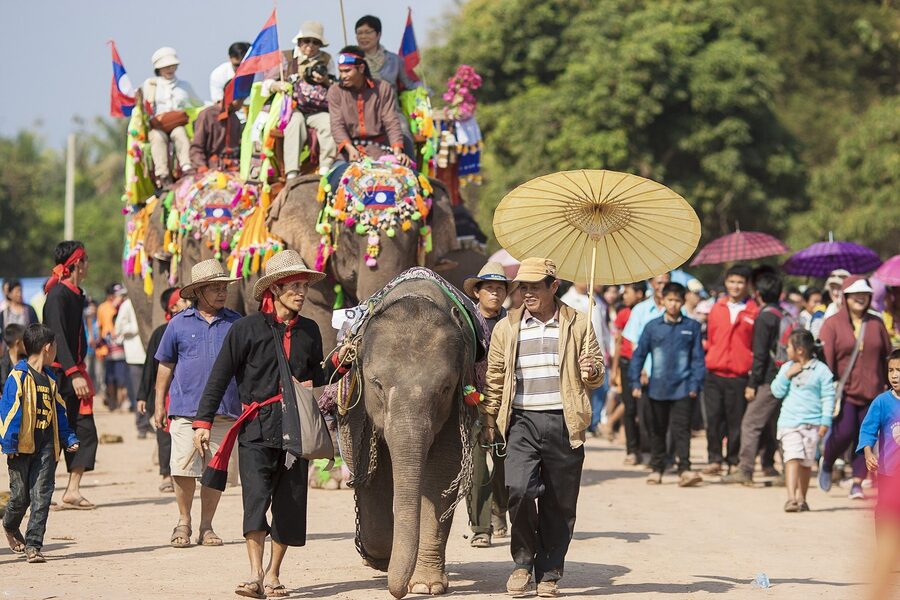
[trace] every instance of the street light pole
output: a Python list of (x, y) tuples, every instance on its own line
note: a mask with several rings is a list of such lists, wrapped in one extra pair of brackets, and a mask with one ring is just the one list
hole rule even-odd
[(67, 141), (66, 166), (66, 181), (65, 196), (64, 219), (64, 239), (71, 240), (74, 238), (74, 207), (75, 185), (75, 134), (69, 133)]

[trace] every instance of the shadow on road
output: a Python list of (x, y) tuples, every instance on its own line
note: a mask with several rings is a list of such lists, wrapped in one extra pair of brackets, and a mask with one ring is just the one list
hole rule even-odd
[(608, 531), (606, 532), (575, 532), (573, 536), (575, 540), (586, 540), (600, 538), (609, 538), (626, 541), (628, 543), (636, 543), (648, 540), (653, 536), (661, 535), (657, 533), (633, 532)]
[[(815, 585), (822, 585), (840, 587), (846, 587), (864, 585), (860, 582), (840, 582), (828, 581), (810, 578), (769, 578), (771, 585), (786, 584)], [(753, 578), (741, 579), (731, 577), (708, 575), (695, 575), (694, 577), (710, 579), (740, 585), (749, 585)]]
[(644, 470), (623, 470), (625, 469), (609, 470), (584, 469), (582, 473), (581, 482), (581, 486), (588, 486), (598, 484), (616, 479), (630, 479), (645, 478), (647, 474)]

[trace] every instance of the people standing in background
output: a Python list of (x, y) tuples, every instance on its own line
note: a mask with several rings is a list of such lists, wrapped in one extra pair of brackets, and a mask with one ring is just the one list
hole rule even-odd
[(23, 339), (25, 329), (22, 325), (16, 324), (9, 324), (3, 330), (3, 339), (4, 345), (3, 354), (0, 358), (0, 389), (15, 366), (20, 360), (27, 357), (25, 350)]
[[(707, 324), (706, 379), (703, 394), (707, 419), (707, 438), (708, 464), (702, 474), (719, 475), (725, 463), (730, 470), (738, 465), (739, 457), (741, 424), (746, 406), (745, 391), (752, 362), (752, 347), (753, 328), (758, 310), (756, 303), (750, 297), (750, 282), (752, 271), (744, 265), (735, 265), (726, 270), (724, 283), (727, 295), (715, 303), (710, 311)], [(723, 455), (723, 443), (727, 437), (727, 449)]]
[(83, 245), (80, 241), (62, 241), (54, 249), (55, 268), (45, 287), (47, 296), (44, 308), (44, 322), (56, 334), (57, 350), (56, 360), (53, 364), (59, 392), (66, 404), (66, 412), (70, 425), (79, 441), (78, 452), (65, 454), (69, 477), (68, 484), (59, 507), (83, 510), (92, 510), (95, 506), (81, 494), (81, 484), (84, 472), (94, 471), (98, 441), (93, 412), (94, 389), (84, 362), (86, 354), (86, 335), (84, 317), (86, 298), (80, 286), (87, 276), (88, 268), (88, 258)]
[(141, 338), (137, 319), (131, 299), (126, 297), (120, 306), (115, 322), (115, 334), (122, 340), (127, 368), (126, 388), (130, 404), (130, 410), (135, 411), (135, 421), (139, 439), (145, 439), (150, 430), (150, 424), (146, 415), (137, 409), (137, 390), (142, 376), (143, 366), (146, 360), (146, 352)]
[(9, 279), (4, 282), (4, 288), (5, 305), (0, 312), (0, 331), (3, 331), (4, 327), (9, 324), (18, 324), (25, 327), (33, 323), (39, 322), (38, 317), (33, 307), (23, 301), (23, 290), (21, 281), (17, 279)]
[(842, 295), (841, 291), (843, 283), (850, 275), (849, 271), (842, 269), (838, 269), (831, 272), (825, 283), (824, 305), (822, 318), (814, 321), (811, 325), (810, 330), (817, 339), (820, 339), (820, 332), (825, 320), (827, 320), (838, 312), (842, 303)]
[[(847, 449), (857, 447), (860, 428), (871, 401), (887, 388), (887, 371), (886, 358), (891, 350), (890, 338), (882, 320), (870, 309), (873, 291), (867, 279), (859, 276), (852, 276), (844, 279), (842, 307), (834, 316), (825, 320), (820, 333), (825, 361), (838, 382), (836, 402), (839, 406), (839, 411), (826, 438), (819, 469), (819, 487), (827, 492), (832, 486), (832, 468), (836, 459), (843, 455)], [(850, 499), (865, 499), (861, 485), (866, 476), (866, 463), (863, 454), (857, 454), (852, 462), (853, 481), (849, 495)]]
[[(148, 419), (152, 419), (155, 409), (155, 389), (159, 362), (155, 356), (168, 324), (175, 315), (190, 306), (189, 302), (181, 297), (179, 288), (169, 288), (160, 295), (160, 302), (165, 313), (166, 322), (155, 329), (150, 337), (146, 351), (146, 359), (142, 372), (140, 384), (137, 394), (137, 408), (138, 412), (145, 415)], [(171, 476), (171, 439), (167, 423), (162, 427), (156, 427), (157, 452), (159, 467), (159, 472), (162, 479), (158, 489), (163, 493), (171, 493), (175, 491)]]
[(802, 292), (803, 302), (803, 307), (799, 316), (799, 326), (808, 331), (812, 331), (812, 326), (814, 322), (824, 317), (824, 308), (821, 307), (822, 303), (823, 295), (822, 291), (818, 288), (812, 287), (808, 287)]
[(217, 104), (221, 102), (224, 96), (224, 89), (227, 84), (234, 76), (235, 70), (240, 64), (250, 47), (250, 44), (246, 42), (235, 42), (230, 45), (228, 49), (228, 60), (217, 66), (211, 73), (209, 77), (209, 87), (211, 102), (213, 104)]
[(633, 354), (633, 344), (623, 334), (631, 315), (633, 307), (644, 301), (647, 286), (645, 281), (625, 285), (622, 292), (624, 306), (618, 310), (613, 326), (615, 337), (615, 355), (617, 359), (611, 370), (610, 380), (618, 387), (624, 407), (623, 421), (626, 443), (626, 452), (625, 465), (639, 465), (643, 462), (642, 451), (642, 442), (649, 445), (649, 434), (646, 430), (646, 423), (638, 420), (638, 404), (632, 390), (629, 374), (630, 365)]
[(104, 379), (105, 389), (104, 402), (110, 411), (117, 411), (127, 394), (128, 372), (124, 348), (121, 338), (115, 332), (115, 322), (119, 308), (126, 294), (126, 289), (120, 284), (114, 283), (107, 286), (107, 298), (98, 308), (98, 319), (100, 330), (100, 335), (105, 349), (104, 366)]
[[(508, 506), (508, 492), (505, 484), (504, 453), (498, 452), (496, 447), (485, 448), (480, 443), (476, 443), (473, 449), (473, 471), (471, 492), (469, 498), (469, 512), (473, 536), (471, 542), (472, 547), (485, 548), (491, 546), (492, 537), (506, 537), (507, 531), (506, 513)], [(466, 278), (463, 285), (464, 292), (477, 301), (477, 308), (484, 318), (491, 333), (499, 321), (506, 317), (507, 312), (503, 305), (509, 293), (517, 288), (518, 284), (508, 279), (501, 264), (494, 262), (488, 262), (475, 277)], [(493, 466), (492, 470), (488, 468), (487, 458), (489, 452)]]
[(891, 339), (893, 348), (900, 348), (900, 286), (887, 286), (882, 317)]

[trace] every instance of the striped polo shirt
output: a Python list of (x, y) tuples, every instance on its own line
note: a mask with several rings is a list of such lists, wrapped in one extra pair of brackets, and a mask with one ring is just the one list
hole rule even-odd
[(516, 389), (512, 404), (513, 408), (528, 410), (563, 410), (560, 394), (559, 353), (559, 319), (558, 312), (547, 324), (534, 317), (526, 310), (520, 324), (517, 358), (515, 367)]

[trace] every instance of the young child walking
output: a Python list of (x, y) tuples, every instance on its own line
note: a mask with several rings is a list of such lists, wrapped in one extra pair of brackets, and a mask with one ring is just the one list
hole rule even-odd
[(685, 302), (686, 288), (678, 283), (666, 283), (662, 291), (662, 300), (665, 312), (662, 316), (651, 321), (645, 326), (633, 354), (629, 377), (634, 396), (639, 399), (642, 393), (640, 378), (641, 370), (647, 356), (652, 355), (652, 368), (648, 387), (649, 425), (652, 471), (646, 480), (647, 484), (660, 484), (666, 464), (666, 436), (670, 433), (678, 463), (679, 487), (692, 487), (702, 482), (702, 477), (691, 470), (690, 451), (692, 409), (704, 382), (705, 372), (705, 359), (702, 347), (700, 323), (682, 315), (681, 310)]
[(810, 331), (798, 329), (790, 334), (787, 343), (787, 362), (781, 366), (771, 386), (773, 397), (783, 400), (777, 424), (777, 438), (780, 444), (785, 467), (785, 482), (788, 498), (784, 506), (784, 512), (802, 512), (811, 510), (806, 500), (812, 468), (816, 461), (816, 451), (819, 439), (824, 437), (831, 424), (835, 399), (835, 391), (832, 373), (826, 365), (815, 357), (815, 341)]
[[(24, 552), (29, 563), (41, 563), (46, 561), (41, 553), (51, 499), (55, 486), (55, 472), (61, 445), (70, 453), (78, 450), (78, 441), (68, 424), (64, 402), (51, 375), (50, 366), (56, 357), (57, 346), (54, 331), (42, 324), (31, 324), (25, 330), (23, 339), (27, 357), (17, 363), (5, 383), (0, 401), (0, 448), (8, 457), (10, 497), (2, 522), (10, 548), (17, 553)], [(21, 535), (20, 526), (30, 505), (31, 513), (25, 536)]]
[[(869, 598), (878, 599), (890, 597), (897, 562), (900, 557), (900, 349), (895, 349), (889, 354), (887, 362), (889, 389), (876, 397), (871, 404), (861, 426), (857, 452), (864, 451), (867, 469), (878, 473), (878, 497), (875, 511), (877, 547), (874, 576)], [(874, 448), (877, 442), (878, 446), (877, 455)]]

